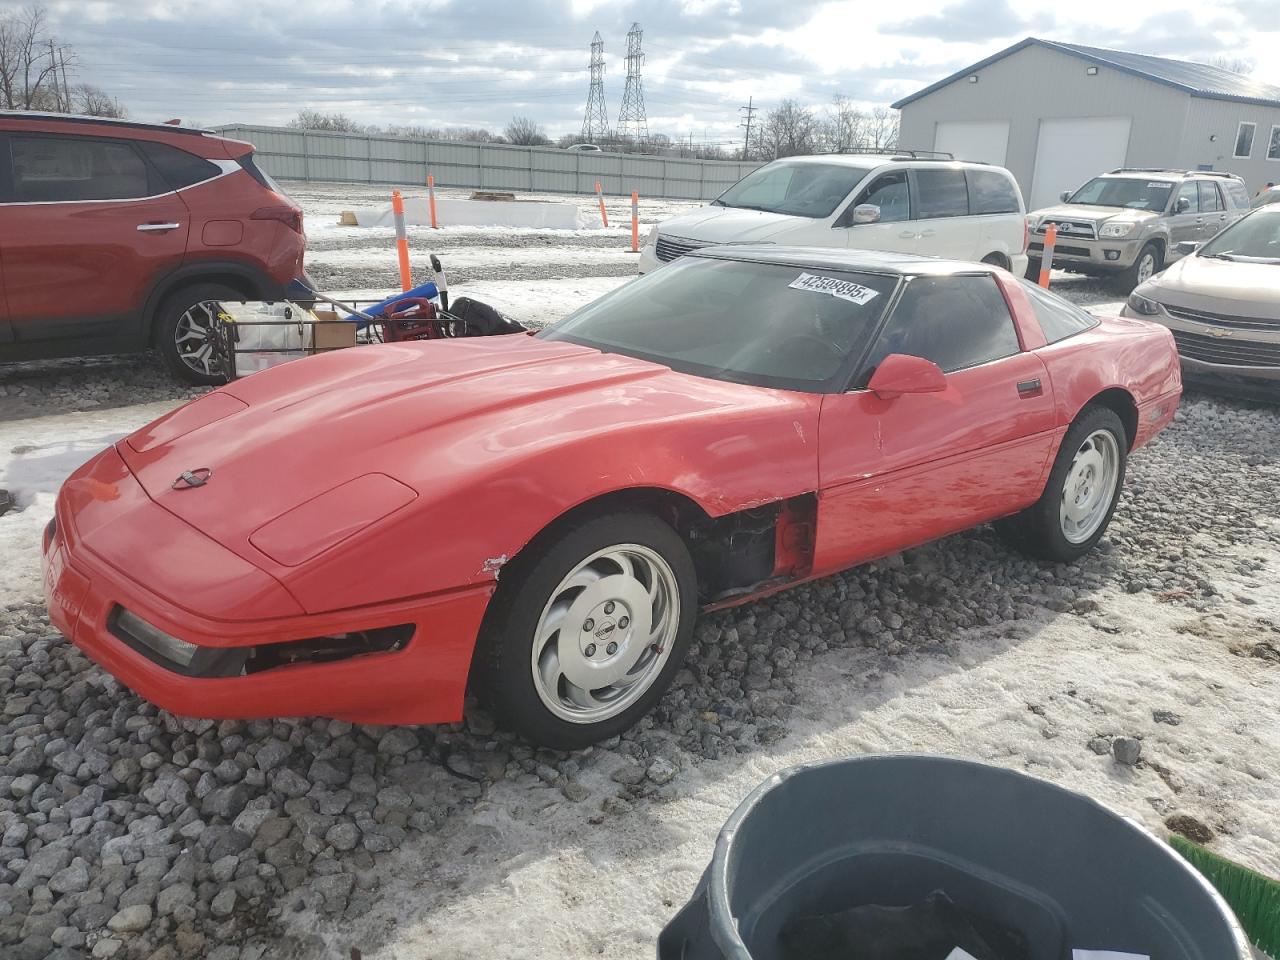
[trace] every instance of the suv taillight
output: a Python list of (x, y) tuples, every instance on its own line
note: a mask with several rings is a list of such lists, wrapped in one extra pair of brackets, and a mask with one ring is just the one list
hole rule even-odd
[(259, 208), (252, 213), (251, 220), (276, 220), (285, 224), (291, 229), (299, 233), (303, 233), (303, 213), (301, 209), (290, 205), (272, 205)]

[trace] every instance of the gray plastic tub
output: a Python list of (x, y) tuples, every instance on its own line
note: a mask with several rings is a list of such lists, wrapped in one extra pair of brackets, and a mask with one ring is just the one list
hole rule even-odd
[(710, 864), (691, 900), (659, 935), (659, 960), (778, 960), (778, 932), (790, 917), (838, 912), (862, 904), (909, 906), (941, 888), (959, 907), (1021, 931), (1030, 943), (1032, 960), (1071, 960), (1073, 949), (1110, 950), (1149, 956), (1154, 960), (1251, 960), (1244, 932), (1216, 891), (1169, 847), (1135, 824), (1081, 795), (1019, 773), (972, 762), (923, 756), (899, 755), (864, 757), (793, 768), (767, 780), (742, 802), (720, 831)]

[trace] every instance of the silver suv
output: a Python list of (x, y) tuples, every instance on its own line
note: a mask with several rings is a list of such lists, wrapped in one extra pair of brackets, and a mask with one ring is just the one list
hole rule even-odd
[(1179, 257), (1176, 244), (1187, 241), (1203, 243), (1249, 211), (1250, 198), (1241, 177), (1223, 172), (1174, 170), (1154, 168), (1122, 168), (1094, 178), (1075, 191), (1064, 191), (1061, 204), (1031, 212), (1028, 277), (1039, 274), (1045, 231), (1051, 222), (1059, 227), (1052, 265), (1060, 269), (1087, 274), (1114, 275), (1126, 294)]

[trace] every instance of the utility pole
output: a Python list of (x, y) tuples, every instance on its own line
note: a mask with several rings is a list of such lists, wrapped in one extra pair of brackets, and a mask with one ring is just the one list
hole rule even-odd
[(60, 112), (66, 112), (70, 106), (64, 101), (64, 93), (59, 91), (59, 60), (52, 38), (48, 42), (53, 93)]
[(648, 139), (647, 119), (643, 93), (641, 68), (645, 58), (642, 49), (642, 38), (643, 32), (638, 22), (634, 22), (627, 36), (627, 54), (626, 58), (627, 70), (623, 101), (618, 120), (618, 132), (621, 136), (633, 138), (640, 145)]
[(66, 68), (66, 61), (64, 48), (59, 48), (58, 51), (60, 68), (61, 67), (63, 91), (66, 103), (66, 108), (69, 113), (73, 110), (72, 105), (71, 96), (67, 79)]
[(600, 33), (596, 30), (590, 47), (591, 55), (589, 67), (590, 77), (589, 93), (582, 131), (583, 142), (594, 143), (610, 138), (604, 91), (604, 66), (603, 42)]
[(739, 125), (745, 127), (745, 132), (742, 160), (748, 159), (750, 144), (750, 137), (753, 115), (756, 110), (753, 105), (753, 97), (749, 97), (749, 102), (747, 106), (740, 108), (740, 112), (745, 114), (745, 120)]

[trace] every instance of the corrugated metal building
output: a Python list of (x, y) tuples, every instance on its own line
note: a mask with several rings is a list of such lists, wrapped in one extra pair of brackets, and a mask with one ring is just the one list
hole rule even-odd
[(1223, 170), (1242, 175), (1252, 195), (1267, 181), (1280, 182), (1280, 89), (1214, 66), (1029, 38), (892, 104), (901, 111), (900, 144), (905, 148), (944, 150), (959, 158), (997, 163), (1008, 168), (1018, 179), (1030, 210), (1052, 204), (1063, 190), (1074, 189), (1094, 175), (1120, 166)]

